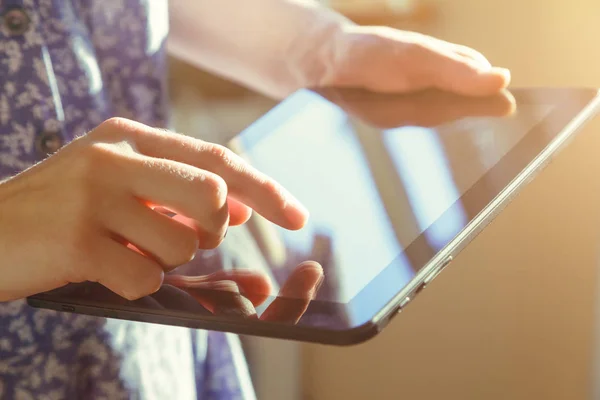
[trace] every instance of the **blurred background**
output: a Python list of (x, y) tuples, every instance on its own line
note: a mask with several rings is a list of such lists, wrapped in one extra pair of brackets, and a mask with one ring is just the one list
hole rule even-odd
[[(262, 339), (244, 338), (259, 399), (527, 399), (600, 399), (595, 383), (600, 379), (596, 364), (600, 351), (596, 350), (598, 245), (600, 230), (600, 181), (593, 178), (600, 173), (600, 141), (597, 134), (600, 123), (592, 122), (565, 151), (452, 263), (380, 336), (358, 347), (336, 348)], [(600, 86), (600, 56), (596, 50), (600, 41), (600, 3), (596, 0), (400, 0), (331, 0), (327, 3), (362, 24), (382, 24), (420, 32), (479, 49), (495, 65), (511, 68), (514, 86)], [(171, 59), (171, 81), (175, 129), (208, 140), (234, 136), (276, 104), (272, 101), (176, 60)]]

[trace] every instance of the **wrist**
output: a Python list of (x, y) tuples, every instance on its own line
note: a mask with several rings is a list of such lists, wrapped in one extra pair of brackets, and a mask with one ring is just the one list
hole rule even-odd
[(315, 11), (316, 16), (296, 37), (291, 43), (285, 58), (289, 74), (292, 78), (292, 87), (290, 91), (302, 88), (318, 87), (330, 85), (336, 81), (340, 71), (345, 47), (346, 36), (356, 24), (334, 11), (324, 8), (320, 8)]

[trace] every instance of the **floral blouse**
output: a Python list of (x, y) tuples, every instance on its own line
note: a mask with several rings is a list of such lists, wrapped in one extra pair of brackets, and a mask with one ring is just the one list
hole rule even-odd
[[(110, 117), (119, 116), (133, 119), (152, 126), (166, 126), (168, 122), (166, 87), (165, 39), (168, 33), (168, 0), (0, 0), (0, 179), (9, 177), (45, 158), (78, 135), (85, 133)], [(255, 397), (239, 340), (233, 335), (157, 325), (114, 320), (32, 309), (23, 300), (0, 304), (0, 399), (111, 399), (250, 399)]]

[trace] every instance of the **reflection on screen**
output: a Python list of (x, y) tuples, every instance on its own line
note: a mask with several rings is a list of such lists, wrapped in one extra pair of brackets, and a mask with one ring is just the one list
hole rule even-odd
[[(525, 136), (524, 135), (550, 111), (524, 108), (511, 118), (500, 119), (470, 118), (443, 125), (433, 129), (409, 126), (381, 131), (352, 119), (338, 107), (313, 94), (315, 101), (296, 111), (291, 118), (273, 127), (271, 132), (257, 141), (244, 141), (244, 134), (239, 138), (237, 145), (243, 156), (259, 169), (266, 172), (285, 186), (303, 202), (311, 212), (310, 222), (306, 228), (298, 232), (276, 230), (291, 259), (314, 259), (315, 238), (327, 235), (331, 256), (325, 260), (316, 260), (323, 264), (331, 289), (323, 300), (347, 302), (371, 281), (423, 232), (434, 249), (442, 247), (464, 228), (469, 219), (459, 207), (454, 207), (451, 216), (447, 212), (454, 203)], [(408, 282), (416, 272), (408, 262), (398, 263), (403, 282)], [(429, 230), (433, 223), (445, 214), (445, 223)]]
[[(384, 137), (386, 148), (392, 158), (406, 192), (420, 231), (425, 231), (439, 218), (460, 198), (461, 194), (455, 184), (445, 151), (436, 131), (430, 129), (415, 127), (406, 127), (385, 132)], [(452, 239), (467, 223), (467, 217), (459, 207), (452, 210), (451, 218), (447, 218), (445, 224), (427, 232), (428, 241), (437, 248)]]
[[(336, 286), (338, 300), (346, 301), (352, 297), (385, 266), (389, 264), (401, 251), (394, 235), (361, 149), (354, 135), (346, 115), (336, 108), (315, 103), (246, 151), (245, 156), (260, 170), (266, 171), (298, 197), (311, 212), (309, 224), (300, 232), (280, 231), (288, 248), (292, 253), (310, 255), (314, 237), (319, 231), (331, 236), (335, 261), (344, 267)], [(406, 271), (408, 280), (412, 271)]]

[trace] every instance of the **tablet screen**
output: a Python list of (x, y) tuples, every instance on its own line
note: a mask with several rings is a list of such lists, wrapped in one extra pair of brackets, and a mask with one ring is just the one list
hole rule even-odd
[[(232, 228), (218, 250), (200, 250), (192, 262), (176, 269), (168, 276), (201, 277), (220, 271), (251, 270), (265, 275), (271, 283), (267, 293), (252, 305), (259, 317), (279, 299), (278, 295), (302, 262), (309, 260), (320, 263), (325, 278), (293, 318), (282, 318), (282, 322), (312, 327), (347, 329), (367, 322), (410, 283), (419, 272), (466, 227), (547, 147), (596, 95), (596, 91), (544, 90), (513, 90), (514, 98), (465, 100), (441, 94), (405, 95), (365, 95), (353, 91), (351, 96), (304, 90), (296, 93), (228, 143), (229, 147), (256, 167), (281, 183), (311, 211), (308, 224), (300, 231), (287, 231), (254, 214), (246, 225)], [(111, 309), (128, 309), (142, 312), (202, 317), (215, 316), (215, 297), (197, 293), (191, 295), (197, 302), (173, 297), (171, 287), (167, 284), (155, 295), (133, 302), (124, 301), (95, 283), (68, 286), (41, 296), (44, 300), (97, 305)], [(244, 297), (256, 299), (253, 287), (241, 285), (238, 290)]]
[[(550, 107), (523, 107), (511, 116), (491, 122), (489, 118), (464, 119), (432, 128), (408, 126), (382, 130), (350, 117), (340, 108), (312, 93), (307, 93), (313, 98), (290, 118), (261, 139), (254, 141), (251, 131), (236, 138), (236, 146), (241, 154), (260, 170), (266, 171), (298, 197), (310, 211), (311, 217), (307, 226), (299, 232), (280, 230), (273, 232), (285, 252), (310, 257), (316, 238), (324, 237), (337, 267), (335, 290), (320, 297), (324, 300), (347, 303), (424, 232), (435, 247), (442, 247), (464, 228), (469, 217), (458, 208), (441, 229), (428, 230), (446, 211), (536, 125), (549, 113)], [(414, 274), (414, 267), (407, 265), (404, 279), (408, 282)], [(283, 265), (270, 265), (277, 269)]]

